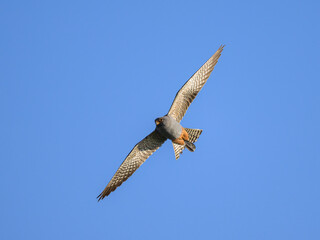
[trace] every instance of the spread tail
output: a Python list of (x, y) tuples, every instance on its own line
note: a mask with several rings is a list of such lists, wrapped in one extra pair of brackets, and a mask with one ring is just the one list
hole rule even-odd
[(199, 129), (196, 129), (184, 128), (188, 134), (189, 136), (189, 142), (193, 143), (197, 141), (197, 140), (200, 136), (203, 130)]
[(195, 151), (196, 148), (194, 144), (192, 143), (196, 142), (200, 135), (201, 135), (202, 131), (201, 129), (196, 129), (184, 128), (188, 134), (189, 137), (189, 141), (185, 141), (185, 145), (179, 145), (175, 143), (173, 143), (173, 147), (175, 152), (175, 157), (177, 161), (178, 159), (182, 153), (185, 147), (192, 152)]

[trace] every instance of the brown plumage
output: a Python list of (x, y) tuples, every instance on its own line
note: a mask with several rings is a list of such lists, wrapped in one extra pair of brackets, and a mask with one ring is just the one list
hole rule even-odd
[(176, 119), (176, 121), (180, 122), (185, 114), (187, 110), (190, 105), (202, 88), (206, 82), (214, 68), (223, 50), (224, 46), (222, 45), (212, 57), (192, 76), (183, 86), (178, 92), (173, 102), (168, 114)]
[[(196, 129), (184, 128), (184, 129), (188, 134), (189, 139), (188, 141), (192, 143), (195, 143), (200, 136), (202, 132), (202, 130), (200, 129)], [(185, 145), (178, 144), (173, 142), (173, 146), (175, 154), (175, 155), (176, 160), (178, 160), (183, 151), (185, 147)]]
[(156, 131), (154, 131), (146, 137), (136, 145), (128, 155), (114, 175), (106, 187), (103, 191), (97, 198), (100, 200), (107, 196), (118, 187), (125, 181), (143, 164), (145, 160), (163, 144), (167, 140)]
[(186, 131), (182, 126), (182, 132), (179, 138), (174, 139), (173, 141), (172, 139), (172, 142), (177, 144), (180, 145), (185, 145), (185, 141), (188, 141), (189, 139), (188, 133)]

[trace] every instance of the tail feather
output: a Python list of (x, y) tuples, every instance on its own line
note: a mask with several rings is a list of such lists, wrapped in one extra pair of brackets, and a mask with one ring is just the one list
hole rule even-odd
[(175, 151), (175, 156), (176, 160), (178, 160), (183, 151), (185, 147), (192, 152), (195, 151), (196, 148), (194, 144), (192, 143), (196, 142), (200, 135), (201, 135), (202, 131), (201, 129), (196, 129), (184, 128), (188, 134), (189, 137), (189, 141), (185, 141), (185, 146), (176, 144), (177, 143), (173, 143), (174, 153)]
[(193, 143), (197, 141), (197, 140), (200, 136), (203, 130), (199, 129), (196, 129), (184, 128), (188, 134), (189, 136), (189, 142)]
[(189, 151), (194, 152), (196, 148), (196, 146), (191, 142), (185, 140), (185, 146)]
[(173, 142), (172, 141), (174, 150), (175, 153), (175, 157), (177, 161), (178, 160), (180, 156), (180, 153), (181, 155), (183, 151), (185, 147), (185, 146), (177, 144)]

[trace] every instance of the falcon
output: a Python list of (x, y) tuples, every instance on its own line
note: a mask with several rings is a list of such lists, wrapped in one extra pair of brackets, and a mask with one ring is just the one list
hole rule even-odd
[(99, 201), (105, 198), (125, 181), (144, 163), (149, 156), (153, 153), (168, 139), (172, 141), (176, 160), (178, 159), (185, 148), (192, 152), (194, 152), (196, 148), (194, 144), (197, 140), (202, 132), (202, 129), (197, 129), (185, 128), (181, 126), (180, 122), (184, 116), (188, 108), (206, 82), (214, 68), (223, 50), (224, 46), (222, 44), (219, 49), (207, 61), (182, 87), (177, 93), (168, 113), (165, 116), (155, 119), (156, 127), (154, 131), (138, 143), (134, 147), (125, 159), (101, 194), (97, 197)]

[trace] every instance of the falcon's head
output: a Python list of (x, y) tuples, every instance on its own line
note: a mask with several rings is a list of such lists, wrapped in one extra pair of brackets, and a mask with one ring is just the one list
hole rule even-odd
[(170, 119), (169, 116), (165, 115), (165, 116), (157, 118), (158, 119), (155, 119), (156, 126), (165, 126), (169, 124), (170, 123)]
[(163, 123), (163, 118), (161, 117), (156, 119), (155, 118), (155, 122), (156, 126), (162, 125)]

